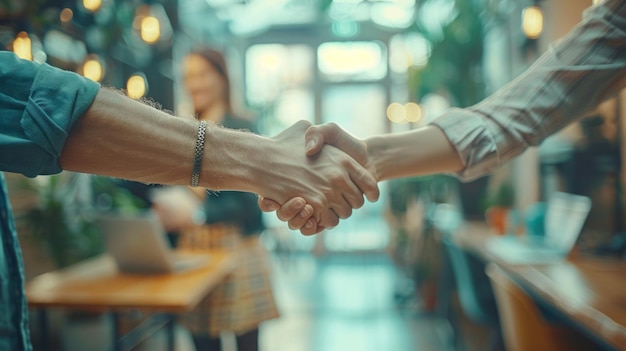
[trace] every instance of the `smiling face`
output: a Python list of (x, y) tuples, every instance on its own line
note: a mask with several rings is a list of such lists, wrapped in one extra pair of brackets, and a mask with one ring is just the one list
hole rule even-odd
[(227, 103), (225, 94), (226, 86), (225, 79), (208, 60), (197, 54), (190, 54), (183, 60), (183, 78), (185, 87), (190, 95), (196, 113), (201, 113), (208, 110), (218, 103)]

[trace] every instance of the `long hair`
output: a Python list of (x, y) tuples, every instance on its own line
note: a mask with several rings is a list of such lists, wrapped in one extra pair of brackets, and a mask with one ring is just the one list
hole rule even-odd
[[(232, 108), (230, 86), (230, 82), (226, 62), (224, 57), (221, 52), (213, 49), (207, 48), (197, 49), (189, 53), (188, 55), (196, 55), (202, 58), (212, 66), (218, 73), (223, 79), (224, 83), (224, 90), (223, 94), (225, 102), (227, 112), (232, 114)], [(201, 111), (195, 111), (198, 115)]]

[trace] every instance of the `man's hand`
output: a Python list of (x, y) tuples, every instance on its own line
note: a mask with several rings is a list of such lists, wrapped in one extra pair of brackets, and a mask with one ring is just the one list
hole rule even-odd
[[(343, 151), (353, 158), (369, 171), (377, 181), (379, 177), (370, 161), (366, 144), (364, 141), (357, 139), (342, 129), (335, 123), (330, 123), (325, 125), (315, 126), (308, 128), (305, 134), (306, 146), (306, 152), (308, 156), (313, 157), (320, 152), (325, 144), (331, 145)], [(293, 198), (281, 205), (270, 199), (259, 197), (259, 207), (266, 212), (277, 211), (278, 218), (289, 223), (290, 229), (300, 229), (301, 233), (305, 235), (309, 235), (318, 233), (325, 229), (324, 225), (316, 220), (313, 216), (313, 212), (311, 206), (306, 203), (304, 199), (299, 197)], [(364, 194), (371, 201), (376, 201), (379, 196), (379, 191)]]
[(258, 204), (262, 211), (267, 212), (277, 211), (277, 216), (281, 221), (288, 222), (289, 229), (296, 230), (300, 230), (303, 235), (310, 235), (317, 234), (327, 228), (317, 224), (319, 223), (313, 216), (313, 209), (311, 205), (306, 203), (304, 199), (300, 197), (296, 197), (289, 200), (282, 205), (273, 200), (259, 196)]
[[(363, 193), (370, 199), (378, 199), (379, 192), (376, 179), (354, 159), (334, 147), (330, 146), (311, 156), (307, 156), (305, 150), (305, 141), (303, 137), (311, 123), (301, 121), (274, 137), (275, 145), (269, 150), (269, 154), (273, 155), (267, 169), (258, 171), (271, 174), (273, 178), (265, 180), (262, 174), (258, 180), (264, 183), (263, 190), (266, 194), (278, 194), (271, 206), (275, 206), (282, 201), (291, 206), (301, 204), (305, 201), (310, 206), (304, 206), (298, 211), (305, 210), (300, 218), (313, 217), (317, 219), (315, 230), (325, 227), (335, 227), (340, 219), (350, 217), (353, 208), (359, 208), (364, 204)], [(300, 220), (292, 220), (292, 227), (300, 228), (307, 223)], [(292, 217), (286, 207), (281, 213), (282, 218)], [(289, 202), (289, 200), (301, 195), (302, 201)]]

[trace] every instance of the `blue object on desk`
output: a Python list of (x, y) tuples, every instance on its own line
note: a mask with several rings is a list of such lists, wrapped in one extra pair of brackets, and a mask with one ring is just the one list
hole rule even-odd
[(538, 202), (533, 204), (527, 209), (525, 217), (525, 222), (527, 230), (527, 234), (533, 236), (545, 236), (545, 220), (546, 216), (547, 206), (545, 202)]

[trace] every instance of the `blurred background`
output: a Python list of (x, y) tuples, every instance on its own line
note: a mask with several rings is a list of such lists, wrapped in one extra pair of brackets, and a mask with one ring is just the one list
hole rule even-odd
[[(20, 57), (74, 71), (104, 85), (120, 89), (133, 99), (147, 98), (182, 117), (194, 114), (190, 99), (182, 85), (181, 59), (193, 49), (208, 46), (223, 52), (228, 62), (235, 113), (254, 122), (262, 135), (272, 136), (302, 118), (313, 123), (335, 122), (359, 138), (423, 127), (451, 106), (471, 106), (516, 76), (577, 22), (592, 0), (91, 0), (1, 0), (0, 5), (0, 49), (14, 51)], [(451, 328), (448, 316), (440, 311), (443, 249), (433, 234), (433, 208), (442, 202), (454, 206), (465, 220), (484, 221), (487, 209), (500, 205), (522, 214), (556, 189), (591, 196), (594, 205), (580, 240), (590, 245), (605, 243), (624, 229), (622, 160), (623, 98), (618, 97), (494, 174), (466, 184), (446, 175), (382, 182), (379, 202), (369, 203), (333, 230), (311, 237), (303, 237), (269, 214), (261, 241), (271, 254), (273, 284), (281, 317), (261, 325), (261, 350), (293, 351), (374, 350), (486, 350), (490, 332), (489, 326), (473, 322), (455, 301), (451, 305), (464, 328)], [(18, 175), (7, 175), (23, 249), (27, 279), (104, 252), (101, 237), (90, 221), (90, 211), (114, 208), (133, 211), (146, 205), (107, 178), (67, 173), (30, 180)], [(63, 350), (97, 350), (84, 339), (85, 327), (106, 340), (106, 322), (76, 323), (60, 315), (55, 346)], [(181, 327), (178, 350), (192, 349)], [(164, 347), (158, 338), (138, 348), (157, 350)]]

